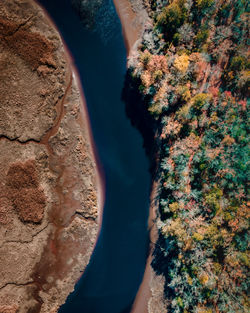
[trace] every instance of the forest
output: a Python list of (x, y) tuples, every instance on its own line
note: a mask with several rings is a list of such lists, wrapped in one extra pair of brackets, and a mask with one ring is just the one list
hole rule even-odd
[(138, 87), (144, 105), (154, 124), (155, 142), (158, 158), (157, 174), (160, 178), (158, 187), (159, 207), (159, 219), (158, 224), (159, 238), (154, 250), (153, 269), (159, 274), (163, 274), (165, 278), (165, 294), (168, 312), (224, 313), (249, 312), (249, 301), (247, 296), (249, 264), (249, 206), (247, 189), (249, 166), (249, 125), (248, 121), (249, 79), (250, 67), (248, 46), (249, 42), (249, 2), (236, 0), (176, 0), (170, 1), (144, 0), (152, 21), (146, 27), (138, 56), (129, 58), (130, 78)]

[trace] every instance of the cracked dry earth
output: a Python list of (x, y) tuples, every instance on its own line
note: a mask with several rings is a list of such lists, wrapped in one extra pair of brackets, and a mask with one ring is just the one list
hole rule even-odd
[(97, 232), (97, 183), (96, 166), (91, 148), (86, 114), (68, 56), (58, 33), (41, 8), (33, 0), (0, 0), (0, 7), (0, 313), (55, 313), (65, 301), (88, 262), (95, 243)]

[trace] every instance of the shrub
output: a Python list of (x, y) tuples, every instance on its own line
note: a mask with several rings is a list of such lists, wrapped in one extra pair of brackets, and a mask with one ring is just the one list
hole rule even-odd
[(140, 59), (144, 66), (146, 66), (150, 61), (152, 56), (151, 53), (147, 50), (146, 50), (141, 54)]
[(186, 12), (185, 5), (184, 7), (185, 1), (183, 0), (174, 0), (172, 3), (163, 8), (162, 12), (157, 16), (156, 21), (156, 26), (162, 33), (163, 31), (166, 41), (171, 42), (177, 30), (184, 22), (186, 18)]
[(205, 104), (206, 103), (211, 99), (211, 95), (203, 93), (200, 93), (196, 95), (192, 98), (191, 102), (193, 106), (194, 107), (198, 109), (202, 108)]
[(246, 58), (242, 56), (236, 56), (232, 58), (230, 65), (230, 69), (236, 72), (236, 71), (240, 71), (244, 69), (245, 69), (247, 62)]
[(183, 74), (185, 74), (187, 71), (189, 64), (189, 56), (185, 54), (184, 54), (180, 56), (177, 56), (174, 62), (174, 66), (177, 70)]
[(215, 1), (213, 0), (196, 0), (198, 8), (201, 10), (205, 10), (212, 7), (214, 5)]
[(163, 76), (163, 72), (160, 70), (156, 70), (153, 74), (153, 78), (155, 82), (159, 82), (162, 78)]
[(177, 93), (180, 95), (182, 100), (186, 102), (191, 99), (191, 95), (190, 90), (188, 87), (189, 86), (179, 86), (177, 89)]
[(202, 30), (199, 30), (195, 38), (195, 46), (196, 44), (197, 48), (199, 48), (204, 44), (205, 44), (209, 36), (209, 30), (205, 29), (200, 29)]

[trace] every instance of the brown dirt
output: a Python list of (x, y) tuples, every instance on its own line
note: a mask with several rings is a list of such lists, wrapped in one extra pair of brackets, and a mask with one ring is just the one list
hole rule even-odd
[(0, 90), (1, 97), (0, 116), (0, 273), (0, 313), (57, 312), (58, 308), (63, 304), (88, 263), (92, 251), (94, 247), (98, 230), (98, 179), (87, 115), (71, 62), (60, 37), (54, 26), (45, 15), (43, 10), (32, 0), (1, 0), (0, 5)]
[(17, 308), (18, 310), (17, 306), (0, 306), (0, 313), (17, 313)]

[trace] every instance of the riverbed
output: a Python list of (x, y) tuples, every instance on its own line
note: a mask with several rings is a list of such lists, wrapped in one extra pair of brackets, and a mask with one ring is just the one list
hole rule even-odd
[(60, 309), (60, 313), (74, 312), (93, 313), (121, 313), (129, 312), (135, 296), (143, 277), (148, 249), (148, 235), (147, 228), (149, 205), (150, 182), (149, 165), (143, 147), (143, 140), (139, 133), (131, 124), (125, 113), (125, 105), (121, 99), (126, 70), (126, 52), (120, 22), (111, 0), (104, 0), (103, 4), (97, 13), (97, 23), (94, 30), (85, 30), (78, 17), (73, 10), (69, 0), (40, 0), (41, 4), (45, 7), (57, 26), (72, 55), (84, 91), (96, 148), (103, 171), (105, 183), (105, 200), (100, 234), (95, 249), (88, 266), (76, 287), (74, 293), (70, 295), (65, 305)]

